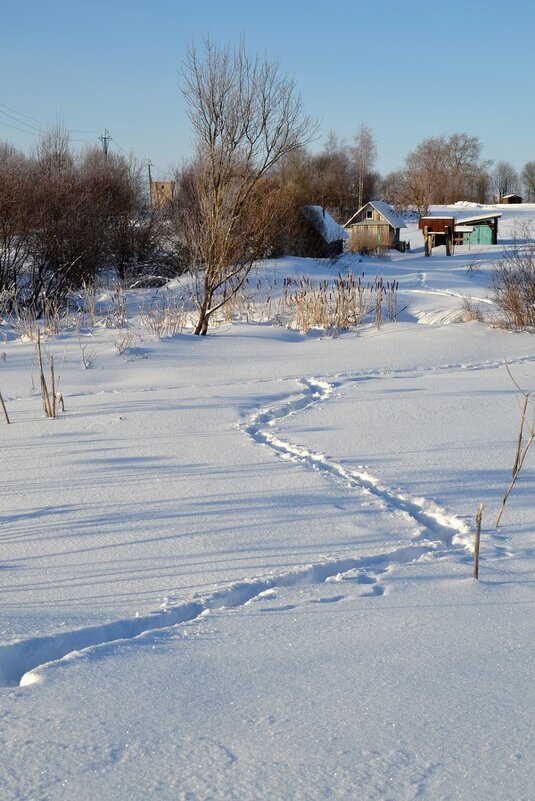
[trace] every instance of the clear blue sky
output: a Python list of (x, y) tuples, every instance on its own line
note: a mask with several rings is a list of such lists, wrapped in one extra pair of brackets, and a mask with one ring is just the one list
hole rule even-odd
[(362, 123), (372, 128), (378, 147), (377, 169), (384, 174), (403, 165), (405, 156), (425, 137), (462, 130), (481, 139), (484, 159), (509, 160), (519, 170), (527, 160), (535, 160), (535, 5), (532, 0), (452, 0), (445, 2), (410, 0), (340, 0), (332, 3), (314, 0), (272, 0), (268, 3), (246, 0), (0, 0), (0, 136), (27, 151), (36, 141), (35, 128), (26, 133), (15, 128), (40, 127), (34, 120), (53, 124), (59, 114), (75, 140), (99, 143), (98, 136), (107, 127), (113, 138), (112, 145), (154, 162), (154, 176), (163, 178), (171, 166), (179, 164), (191, 151), (190, 135), (179, 86), (179, 71), (189, 42), (201, 43), (204, 35), (223, 43), (236, 43), (243, 35), (248, 51), (279, 60), (282, 68), (296, 78), (308, 112), (321, 121), (319, 147), (331, 129), (349, 142)]

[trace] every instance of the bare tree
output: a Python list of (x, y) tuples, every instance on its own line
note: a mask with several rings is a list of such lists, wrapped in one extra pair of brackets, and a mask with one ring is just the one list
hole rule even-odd
[(139, 167), (121, 156), (104, 155), (100, 149), (87, 150), (80, 156), (72, 151), (67, 133), (59, 127), (48, 131), (40, 138), (33, 157), (25, 157), (9, 146), (0, 144), (0, 301), (9, 309), (27, 307), (39, 316), (51, 304), (59, 310), (71, 290), (93, 280), (101, 268), (116, 267), (118, 274), (124, 278), (127, 270), (139, 270), (148, 261), (153, 262), (162, 236), (148, 210), (148, 197)]
[(61, 119), (59, 119), (54, 127), (43, 133), (40, 136), (35, 149), (35, 155), (42, 172), (55, 173), (64, 172), (73, 168), (75, 159), (71, 147), (69, 133)]
[(532, 203), (535, 199), (535, 161), (529, 161), (524, 166), (521, 173), (521, 177), (526, 196), (526, 200)]
[(16, 301), (20, 287), (25, 283), (23, 275), (31, 252), (33, 231), (37, 225), (35, 181), (31, 161), (6, 143), (0, 143), (0, 298), (10, 311), (11, 304)]
[(278, 64), (247, 55), (242, 41), (236, 50), (216, 45), (207, 39), (200, 55), (194, 46), (190, 47), (182, 72), (184, 96), (196, 143), (196, 156), (190, 167), (190, 208), (180, 210), (189, 264), (196, 279), (198, 315), (194, 333), (206, 335), (211, 316), (232, 298), (243, 284), (261, 250), (264, 232), (257, 224), (258, 196), (262, 180), (284, 156), (308, 143), (315, 134), (316, 126), (304, 112), (302, 102), (293, 80), (280, 73)]
[[(533, 393), (522, 389), (513, 377), (510, 371), (508, 364), (506, 362), (506, 368), (510, 378), (517, 389), (523, 397), (523, 401), (520, 405), (520, 420), (515, 453), (514, 462), (512, 470), (512, 479), (502, 499), (501, 505), (498, 513), (495, 525), (499, 526), (507, 500), (512, 491), (521, 472), (527, 455), (535, 438), (535, 423)], [(528, 406), (530, 409), (529, 421), (528, 418)]]
[[(287, 191), (299, 197), (301, 205), (322, 205), (338, 222), (345, 222), (356, 210), (358, 178), (354, 149), (330, 130), (322, 149), (312, 155), (305, 148), (295, 151), (281, 161), (276, 170)], [(375, 173), (365, 173), (364, 194), (373, 193), (373, 183), (376, 179)]]
[(493, 269), (490, 282), (491, 296), (500, 313), (500, 318), (502, 322), (511, 327), (519, 329), (533, 329), (535, 325), (535, 239), (529, 226), (523, 226), (515, 235), (515, 240), (513, 244), (505, 248), (502, 259), (496, 262)]
[(395, 209), (402, 210), (412, 203), (411, 195), (407, 180), (408, 178), (406, 170), (397, 170), (389, 173), (381, 179), (378, 185), (378, 194), (380, 198), (389, 202)]
[(446, 186), (446, 168), (444, 162), (444, 155), (446, 151), (446, 141), (444, 136), (424, 139), (415, 150), (406, 157), (406, 183), (410, 196), (410, 202), (416, 206), (419, 212), (426, 213), (431, 203), (445, 203), (444, 197), (436, 195), (437, 188)]
[(492, 183), (496, 201), (499, 202), (502, 197), (508, 194), (515, 192), (519, 183), (519, 178), (513, 166), (508, 161), (498, 161), (492, 174)]
[(445, 136), (431, 137), (423, 140), (415, 150), (407, 156), (404, 181), (407, 202), (414, 205), (422, 212), (426, 212), (430, 204), (448, 204), (461, 200), (480, 200), (481, 193), (486, 188), (485, 175), (489, 163), (480, 161), (481, 145), (479, 139), (463, 132)]
[(491, 162), (481, 162), (481, 155), (482, 146), (477, 136), (469, 136), (466, 132), (452, 134), (446, 141), (446, 148), (445, 159), (448, 178), (448, 190), (449, 196), (447, 202), (455, 202), (461, 199), (470, 200), (481, 200), (481, 193), (485, 191), (487, 175), (486, 171)]
[(154, 276), (155, 271), (162, 277), (176, 274), (178, 266), (163, 246), (166, 218), (165, 209), (160, 210), (152, 209), (144, 170), (134, 158), (110, 153), (105, 154), (100, 148), (90, 148), (82, 154), (78, 170), (87, 201), (86, 221), (90, 222), (90, 230), (97, 239), (101, 261), (115, 268), (121, 280), (141, 279), (145, 276)]
[(366, 202), (365, 189), (366, 183), (370, 181), (370, 178), (377, 156), (376, 144), (371, 129), (362, 124), (354, 138), (353, 155), (356, 163), (357, 181), (357, 209), (360, 209), (362, 205)]

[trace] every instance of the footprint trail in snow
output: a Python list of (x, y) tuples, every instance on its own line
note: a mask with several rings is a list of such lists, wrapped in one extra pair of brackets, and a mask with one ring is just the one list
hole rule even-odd
[[(237, 582), (206, 596), (195, 596), (192, 601), (169, 606), (151, 614), (49, 636), (32, 638), (0, 647), (0, 686), (27, 686), (42, 683), (51, 664), (66, 663), (94, 650), (136, 638), (152, 631), (164, 629), (195, 620), (215, 609), (233, 608), (264, 599), (277, 590), (307, 584), (353, 582), (362, 586), (362, 595), (379, 597), (386, 591), (380, 580), (397, 566), (446, 555), (454, 549), (463, 552), (471, 549), (472, 537), (468, 523), (429, 500), (389, 488), (363, 466), (353, 470), (323, 454), (284, 439), (278, 430), (286, 419), (317, 404), (327, 402), (335, 396), (335, 386), (326, 380), (303, 377), (300, 390), (251, 414), (247, 420), (237, 426), (256, 442), (270, 448), (274, 452), (345, 486), (351, 492), (360, 494), (364, 503), (374, 501), (381, 512), (406, 518), (412, 530), (412, 541), (374, 555), (323, 560), (296, 570)], [(339, 384), (379, 376), (381, 372), (358, 375), (339, 376)], [(455, 366), (459, 369), (495, 369), (499, 363), (485, 363), (480, 365)], [(338, 602), (344, 596), (336, 595), (317, 601), (323, 603)]]
[(281, 456), (293, 460), (338, 480), (350, 489), (378, 499), (392, 513), (403, 514), (413, 522), (418, 537), (433, 541), (434, 546), (442, 544), (469, 548), (472, 538), (469, 525), (457, 516), (449, 513), (432, 501), (389, 488), (363, 466), (356, 469), (350, 469), (323, 454), (283, 439), (276, 430), (276, 425), (285, 419), (318, 403), (326, 401), (334, 395), (335, 387), (326, 380), (300, 379), (304, 390), (272, 406), (267, 406), (252, 415), (242, 428), (254, 441), (267, 446)]

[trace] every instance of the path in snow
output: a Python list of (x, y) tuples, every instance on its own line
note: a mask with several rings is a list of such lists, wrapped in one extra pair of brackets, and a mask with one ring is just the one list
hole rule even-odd
[(367, 587), (363, 595), (382, 595), (382, 589), (375, 578), (398, 564), (411, 563), (429, 552), (428, 544), (405, 546), (394, 551), (372, 557), (350, 558), (321, 562), (290, 572), (277, 574), (270, 578), (258, 578), (235, 583), (210, 595), (158, 611), (148, 615), (85, 628), (47, 637), (37, 637), (0, 647), (0, 686), (27, 686), (41, 683), (48, 663), (74, 659), (84, 652), (122, 641), (127, 641), (153, 630), (163, 629), (194, 620), (207, 614), (213, 609), (235, 608), (261, 597), (271, 590), (336, 581), (354, 581)]
[[(411, 524), (414, 534), (413, 543), (396, 547), (378, 555), (322, 561), (299, 569), (266, 577), (247, 579), (203, 597), (194, 596), (194, 600), (165, 608), (151, 614), (49, 636), (32, 638), (0, 647), (0, 686), (27, 686), (41, 682), (47, 665), (54, 661), (75, 659), (83, 651), (97, 649), (122, 640), (129, 640), (156, 629), (163, 629), (194, 620), (214, 609), (239, 607), (276, 589), (335, 581), (352, 581), (365, 586), (364, 595), (377, 596), (385, 591), (378, 579), (397, 566), (422, 559), (443, 556), (454, 547), (469, 551), (473, 545), (469, 524), (427, 499), (410, 495), (386, 486), (363, 466), (352, 470), (323, 454), (282, 439), (275, 429), (284, 419), (333, 397), (337, 386), (357, 380), (415, 371), (402, 370), (338, 376), (336, 386), (323, 379), (301, 379), (302, 389), (273, 404), (265, 406), (237, 426), (257, 443), (265, 445), (281, 457), (290, 459), (329, 478), (344, 484), (350, 491), (361, 493), (364, 503), (371, 498), (379, 502), (380, 508), (394, 515), (403, 515)], [(468, 369), (495, 369), (504, 365), (499, 362), (485, 362), (476, 364), (451, 365), (423, 370)], [(510, 363), (533, 361), (535, 357), (522, 357)]]
[(322, 454), (284, 440), (273, 430), (277, 422), (332, 396), (334, 392), (334, 386), (325, 381), (312, 378), (301, 380), (304, 390), (271, 407), (266, 407), (252, 415), (243, 428), (255, 441), (268, 446), (277, 453), (340, 480), (349, 488), (379, 499), (389, 511), (405, 514), (415, 525), (415, 536), (433, 539), (433, 548), (442, 543), (468, 547), (471, 541), (470, 527), (457, 516), (450, 514), (433, 502), (423, 498), (413, 497), (385, 486), (363, 466), (351, 470)]

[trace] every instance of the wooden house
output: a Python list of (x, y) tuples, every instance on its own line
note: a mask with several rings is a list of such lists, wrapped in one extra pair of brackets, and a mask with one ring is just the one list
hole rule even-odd
[(498, 220), (502, 214), (494, 209), (462, 209), (458, 210), (453, 206), (419, 218), (419, 227), (424, 237), (425, 251), (426, 255), (431, 255), (433, 246), (446, 245), (446, 255), (452, 255), (453, 245), (486, 245), (497, 244), (498, 226)]
[(374, 200), (361, 207), (348, 221), (344, 226), (349, 235), (349, 249), (355, 251), (373, 251), (400, 247), (400, 230), (406, 227), (404, 222), (387, 202)]
[(500, 202), (502, 204), (520, 204), (523, 202), (523, 198), (517, 194), (509, 194), (501, 197)]

